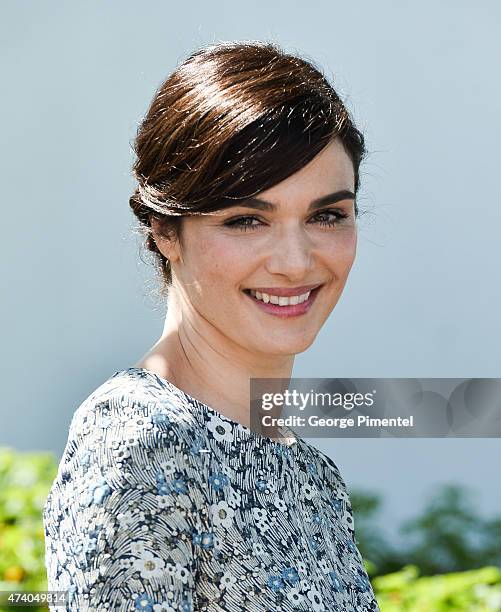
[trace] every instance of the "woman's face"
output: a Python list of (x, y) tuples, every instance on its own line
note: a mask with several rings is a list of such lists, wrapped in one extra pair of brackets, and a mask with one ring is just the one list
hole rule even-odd
[(260, 193), (251, 201), (239, 201), (238, 205), (207, 216), (186, 217), (182, 221), (182, 249), (179, 242), (171, 243), (167, 254), (171, 260), (176, 301), (193, 327), (203, 320), (239, 346), (254, 353), (290, 355), (302, 352), (309, 347), (340, 298), (356, 254), (357, 234), (354, 210), (354, 174), (352, 162), (339, 140), (335, 140), (322, 150), (308, 165), (278, 184)]

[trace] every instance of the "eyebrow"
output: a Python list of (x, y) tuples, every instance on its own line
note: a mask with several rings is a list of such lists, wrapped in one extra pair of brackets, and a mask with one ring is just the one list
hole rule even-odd
[[(336, 203), (343, 200), (355, 200), (355, 194), (351, 191), (346, 189), (334, 192), (313, 200), (308, 207), (308, 212), (314, 211), (326, 205)], [(274, 203), (261, 199), (251, 197), (235, 202), (234, 206), (238, 206), (256, 209), (270, 212), (275, 211), (277, 207)]]

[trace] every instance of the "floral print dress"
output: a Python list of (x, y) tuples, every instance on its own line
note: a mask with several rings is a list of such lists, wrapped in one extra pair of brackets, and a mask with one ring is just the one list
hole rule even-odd
[(148, 370), (134, 367), (116, 372), (81, 404), (72, 417), (67, 443), (43, 511), (48, 590), (68, 591), (68, 603), (50, 610), (179, 612), (380, 611), (355, 541), (353, 518), (345, 483), (332, 460), (296, 435), (290, 445), (267, 438), (224, 416)]

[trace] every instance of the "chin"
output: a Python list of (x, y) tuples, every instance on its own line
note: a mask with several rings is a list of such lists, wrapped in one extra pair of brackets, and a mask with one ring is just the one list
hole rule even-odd
[(282, 356), (298, 354), (307, 350), (313, 343), (316, 336), (310, 336), (298, 338), (280, 339), (268, 338), (263, 345), (267, 348), (263, 351), (261, 348), (261, 352), (264, 352), (269, 355), (273, 355)]

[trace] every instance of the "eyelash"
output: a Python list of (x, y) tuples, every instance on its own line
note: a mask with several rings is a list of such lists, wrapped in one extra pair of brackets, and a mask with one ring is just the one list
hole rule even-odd
[[(243, 223), (243, 221), (252, 220), (259, 220), (255, 215), (243, 215), (226, 221), (224, 222), (224, 226), (242, 231), (247, 231), (255, 229), (261, 225), (252, 225), (247, 223)], [(316, 214), (314, 218), (320, 215), (328, 214), (329, 213), (335, 216), (335, 220), (320, 222), (320, 225), (326, 227), (332, 227), (340, 223), (350, 215), (337, 210), (324, 210)]]

